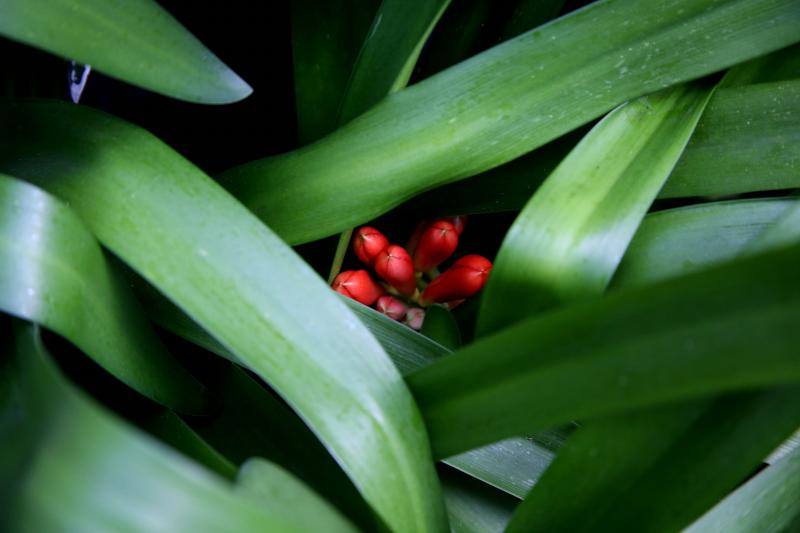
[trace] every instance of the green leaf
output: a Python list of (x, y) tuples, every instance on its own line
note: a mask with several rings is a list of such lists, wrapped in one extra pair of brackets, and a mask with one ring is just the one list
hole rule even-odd
[[(5, 405), (3, 411), (14, 409), (20, 424), (12, 439), (31, 442), (16, 459), (16, 463), (26, 468), (14, 479), (4, 477), (0, 483), (11, 497), (0, 520), (0, 526), (9, 531), (149, 531), (155, 528), (173, 531), (301, 531), (298, 522), (265, 513), (247, 498), (237, 495), (226, 481), (120, 421), (83, 396), (64, 381), (43, 347), (36, 326), (24, 325), (17, 329), (13, 356), (4, 359), (2, 369), (19, 387), (15, 405)], [(7, 460), (8, 448), (4, 447), (2, 454)]]
[(751, 84), (793, 80), (800, 77), (800, 44), (795, 44), (767, 55), (759, 57), (736, 66), (728, 71), (721, 82), (724, 87), (738, 87)]
[(796, 452), (764, 470), (717, 505), (687, 529), (686, 533), (702, 533), (711, 532), (742, 533), (747, 532), (774, 533), (796, 530), (800, 523), (800, 453)]
[(447, 215), (478, 214), (520, 210), (542, 183), (554, 170), (587, 132), (581, 128), (516, 159), (471, 178), (437, 188), (422, 194), (400, 208), (415, 213)]
[(456, 350), (461, 344), (461, 338), (459, 328), (455, 319), (447, 308), (437, 305), (427, 308), (421, 332), (423, 335), (435, 341), (451, 350)]
[(179, 365), (158, 340), (137, 307), (135, 300), (107, 261), (93, 236), (70, 208), (37, 187), (0, 174), (0, 311), (41, 324), (65, 337), (118, 379), (154, 401), (181, 411), (199, 413), (207, 407), (206, 390)]
[(800, 363), (793, 348), (800, 339), (794, 317), (800, 306), (800, 288), (795, 273), (800, 247), (794, 247), (641, 288), (619, 291), (599, 300), (577, 304), (526, 320), (476, 342), (406, 378), (426, 420), (436, 457), (447, 456), (507, 437), (578, 420), (609, 416), (650, 406), (726, 392), (800, 380)]
[(452, 68), (389, 97), (373, 109), (314, 145), (285, 155), (253, 162), (225, 173), (223, 183), (288, 242), (294, 244), (315, 240), (371, 219), (423, 191), (467, 177), (517, 157), (597, 117), (624, 101), (689, 79), (698, 77), (799, 41), (800, 6), (793, 0), (680, 0), (669, 4), (640, 2), (636, 0), (602, 0), (533, 31), (506, 42)]
[(379, 4), (379, 0), (291, 0), (291, 27), (295, 98), (297, 110), (299, 140), (303, 144), (316, 140), (334, 130), (337, 125), (343, 96), (360, 49)]
[(3, 0), (0, 4), (0, 34), (10, 38), (85, 64), (110, 76), (174, 98), (205, 104), (223, 104), (238, 101), (248, 96), (253, 91), (247, 84), (164, 10), (151, 0), (118, 1), (92, 0)]
[(60, 103), (43, 102), (8, 106), (2, 112), (3, 123), (9, 125), (0, 135), (0, 166), (33, 181), (68, 201), (86, 222), (101, 242), (175, 303), (234, 354), (235, 358), (270, 383), (307, 422), (336, 458), (371, 505), (391, 528), (444, 529), (445, 517), (424, 426), (412, 398), (385, 352), (358, 320), (306, 263), (256, 218), (205, 175), (147, 132), (100, 112)]
[(700, 270), (733, 258), (742, 253), (771, 226), (784, 215), (800, 205), (796, 199), (786, 198), (770, 198), (706, 203), (651, 213), (645, 217), (623, 258), (611, 284), (611, 288), (639, 286)]
[(383, 0), (361, 49), (346, 90), (340, 114), (340, 123), (344, 123), (364, 112), (389, 94), (406, 86), (425, 42), (451, 0)]
[(721, 90), (709, 105), (708, 114), (700, 124), (660, 196), (666, 198), (685, 196), (738, 194), (746, 192), (800, 187), (800, 156), (795, 148), (800, 142), (800, 80), (796, 81), (766, 83)]
[[(304, 454), (298, 458), (290, 457), (278, 446), (276, 441), (295, 441), (304, 434), (303, 443), (294, 448), (304, 450), (316, 450), (315, 442), (307, 437), (305, 428), (292, 422), (290, 417), (283, 414), (283, 407), (258, 387), (245, 375), (232, 371), (225, 374), (219, 394), (224, 399), (219, 412), (212, 422), (201, 425), (199, 431), (235, 459), (242, 460), (251, 455), (267, 454), (272, 459), (301, 473), (323, 473), (315, 487), (322, 491), (327, 486), (341, 487), (341, 483), (325, 460), (309, 468), (311, 462), (320, 460), (317, 454)], [(549, 434), (536, 434), (531, 439), (513, 438), (446, 459), (446, 463), (468, 474), (520, 498), (524, 496), (553, 456), (553, 451), (542, 443), (550, 441)], [(374, 310), (344, 297), (345, 302), (382, 345), (400, 372), (405, 375), (424, 367), (440, 357), (451, 353), (449, 349)], [(148, 291), (138, 291), (145, 296), (144, 302), (148, 315), (166, 329), (234, 362), (236, 357), (172, 304)], [(330, 498), (342, 496), (340, 488), (336, 494), (325, 494)], [(305, 476), (305, 481), (313, 484), (314, 480)], [(562, 445), (560, 441), (551, 446), (556, 448)]]
[[(794, 148), (800, 134), (798, 81), (756, 85), (755, 87), (717, 90), (705, 110), (675, 172), (681, 184), (673, 186), (671, 177), (660, 197), (675, 195), (687, 196), (708, 195), (716, 196), (733, 193), (796, 187), (800, 187), (800, 181), (797, 177), (798, 157)], [(427, 213), (456, 214), (486, 213), (518, 210), (524, 206), (530, 197), (580, 138), (572, 134), (561, 138), (531, 153), (474, 177), (426, 193), (414, 200), (412, 209)], [(726, 77), (724, 86), (784, 76), (792, 67), (782, 51), (733, 68)], [(798, 46), (787, 48), (796, 57), (800, 57)], [(754, 151), (753, 146), (768, 147)], [(692, 174), (681, 169), (694, 169)]]
[(451, 525), (451, 531), (455, 533), (499, 533), (504, 530), (511, 517), (518, 500), (457, 472), (443, 470), (440, 475), (444, 490), (445, 498)]
[(348, 532), (358, 531), (337, 510), (288, 472), (274, 464), (259, 458), (252, 458), (242, 465), (237, 478), (237, 490), (240, 494), (248, 496), (264, 510), (272, 515), (283, 518), (288, 522), (294, 522), (300, 524), (303, 531)]
[(666, 407), (595, 423), (589, 422), (575, 433), (517, 511), (508, 529), (512, 532), (566, 530), (572, 531), (623, 530), (635, 523), (637, 531), (679, 531), (746, 478), (768, 453), (800, 424), (800, 388), (793, 387), (721, 398), (716, 401)]
[(511, 438), (447, 458), (445, 462), (449, 465), (510, 494), (519, 498), (524, 498), (556, 456), (555, 452), (542, 445), (527, 438)]
[(532, 314), (568, 302), (602, 293), (614, 272), (639, 224), (680, 156), (708, 100), (710, 92), (697, 87), (679, 86), (625, 104), (611, 113), (593, 128), (536, 192), (510, 228), (496, 258), (493, 270), (483, 294), (476, 332), (480, 335), (496, 330)]
[(142, 425), (147, 431), (156, 436), (165, 443), (223, 477), (233, 480), (236, 476), (237, 470), (233, 463), (223, 456), (199, 437), (180, 417), (171, 411), (164, 410), (147, 418)]
[(312, 489), (352, 518), (363, 529), (373, 529), (377, 526), (375, 516), (343, 471), (308, 427), (287, 406), (244, 371), (233, 365), (218, 371), (218, 380), (213, 389), (214, 395), (218, 400), (218, 410), (210, 417), (187, 419), (193, 430), (207, 443), (237, 465), (244, 463), (251, 457), (258, 456), (280, 465), (302, 480)]

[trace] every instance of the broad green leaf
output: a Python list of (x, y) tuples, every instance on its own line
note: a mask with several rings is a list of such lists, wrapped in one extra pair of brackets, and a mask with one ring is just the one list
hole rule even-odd
[(637, 531), (679, 531), (748, 476), (772, 448), (782, 441), (800, 422), (800, 388), (795, 386), (767, 392), (741, 394), (716, 400), (649, 410), (624, 417), (588, 423), (575, 433), (517, 511), (509, 527), (509, 531), (595, 531), (599, 530), (620, 531), (635, 523)]
[(689, 79), (696, 78), (800, 40), (796, 28), (800, 20), (800, 6), (795, 0), (677, 0), (668, 4), (623, 0), (602, 0), (507, 42), (392, 96), (318, 143), (288, 154), (253, 162), (229, 171), (222, 178), (227, 187), (289, 243), (296, 244), (324, 237), (369, 220), (423, 191), (461, 179), (509, 161), (597, 117), (624, 101)]
[[(402, 375), (426, 365), (437, 358), (451, 351), (377, 311), (343, 296), (342, 300), (379, 342)], [(172, 303), (148, 288), (140, 287), (139, 294), (143, 301), (149, 317), (164, 328), (204, 348), (233, 362), (238, 362), (234, 354), (212, 337), (195, 322)]]
[(349, 308), (370, 331), (381, 344), (401, 374), (406, 375), (412, 371), (425, 366), (442, 356), (450, 353), (451, 349), (412, 330), (406, 326), (368, 307), (347, 298), (343, 298)]
[(7, 106), (1, 113), (6, 128), (0, 135), (0, 167), (33, 181), (69, 202), (103, 244), (174, 302), (236, 356), (238, 360), (272, 385), (314, 430), (378, 514), (393, 528), (442, 529), (446, 520), (424, 426), (412, 398), (400, 376), (379, 344), (317, 275), (292, 250), (213, 181), (150, 134), (124, 122), (91, 109), (59, 103), (43, 102)]
[[(670, 179), (659, 197), (670, 196), (679, 189), (682, 196), (713, 195), (783, 188), (800, 187), (800, 181), (797, 177), (798, 157), (794, 148), (800, 133), (800, 97), (798, 81), (787, 81), (740, 88), (729, 88), (717, 90), (710, 101), (680, 161), (681, 168), (695, 170), (694, 174), (675, 169), (681, 184), (673, 188)], [(433, 190), (414, 200), (412, 209), (447, 214), (487, 213), (519, 210), (577, 141), (576, 136), (571, 134), (515, 160), (471, 178)], [(780, 80), (791, 66), (782, 51), (732, 69), (723, 83), (725, 87), (764, 79), (772, 79), (771, 73)], [(739, 162), (746, 160), (742, 167), (728, 162), (731, 154)], [(789, 48), (794, 57), (800, 57), (800, 50), (795, 46)], [(769, 147), (763, 150), (753, 150), (756, 145)]]
[(237, 470), (236, 466), (204, 441), (176, 414), (168, 410), (164, 410), (149, 417), (142, 424), (143, 428), (188, 457), (194, 460), (223, 477), (233, 480), (236, 476)]
[(586, 132), (581, 128), (523, 156), (471, 178), (437, 188), (422, 194), (400, 208), (416, 213), (448, 215), (493, 213), (520, 210), (542, 183), (577, 144)]
[(389, 94), (406, 86), (416, 63), (423, 46), (434, 26), (451, 0), (383, 0), (361, 49), (346, 90), (340, 114), (340, 122), (344, 123), (364, 112)]
[(796, 278), (796, 265), (800, 258), (800, 246), (758, 256), (642, 288), (618, 291), (598, 300), (572, 305), (519, 323), (480, 340), (408, 376), (407, 380), (426, 420), (436, 457), (444, 457), (488, 443), (575, 420), (589, 419), (713, 394), (800, 381), (800, 363), (793, 348), (800, 339), (795, 317), (800, 306), (800, 286)]
[(710, 94), (710, 90), (689, 86), (678, 86), (625, 104), (611, 113), (593, 128), (539, 188), (511, 226), (498, 253), (491, 276), (483, 293), (476, 331), (480, 336), (531, 315), (560, 304), (603, 293), (639, 224), (673, 168), (697, 123)]
[(352, 532), (358, 531), (340, 513), (321, 497), (309, 489), (291, 474), (277, 465), (259, 458), (252, 458), (242, 465), (237, 478), (237, 490), (240, 494), (248, 496), (263, 510), (271, 515), (284, 518), (288, 522), (299, 523), (303, 531)]
[(177, 363), (158, 340), (137, 307), (135, 300), (107, 261), (97, 241), (69, 207), (39, 188), (0, 174), (0, 311), (41, 324), (67, 338), (112, 375), (154, 401), (181, 411), (199, 413), (207, 407), (206, 390)]
[(724, 195), (755, 191), (800, 187), (800, 155), (795, 148), (800, 142), (800, 80), (759, 84), (719, 90), (718, 96), (711, 101), (707, 115), (701, 123), (661, 194), (662, 198), (705, 195)]
[[(320, 459), (314, 439), (309, 439), (306, 429), (284, 413), (285, 408), (243, 374), (232, 370), (222, 380), (222, 406), (212, 422), (199, 426), (197, 430), (239, 462), (252, 455), (265, 455), (298, 473), (307, 482), (315, 484), (308, 474), (322, 474), (314, 487), (323, 490), (327, 486), (342, 486), (329, 462)], [(446, 463), (468, 474), (520, 498), (524, 496), (554, 455), (553, 450), (562, 445), (560, 434), (542, 432), (527, 438), (513, 438), (446, 459)], [(403, 376), (428, 365), (438, 358), (451, 353), (449, 349), (374, 310), (348, 299), (343, 299), (382, 345)], [(166, 329), (234, 362), (236, 357), (172, 304), (162, 298), (140, 291), (146, 297), (144, 302), (149, 316)], [(296, 441), (303, 434), (303, 445), (296, 448), (313, 452), (294, 458), (278, 446), (278, 441)], [(341, 497), (343, 490), (325, 495), (330, 498)]]
[(334, 130), (337, 125), (343, 96), (355, 62), (376, 10), (379, 4), (379, 0), (291, 0), (291, 24), (295, 98), (297, 110), (299, 140), (303, 144), (316, 140)]
[[(1, 483), (11, 496), (0, 519), (4, 531), (43, 531), (301, 531), (299, 523), (266, 513), (248, 499), (235, 493), (232, 485), (112, 416), (67, 384), (45, 352), (34, 325), (22, 325), (16, 332), (14, 355), (4, 359), (2, 373), (9, 373), (20, 389), (15, 405), (1, 407), (15, 409), (21, 424), (13, 435), (3, 435), (3, 442), (25, 440), (30, 443), (16, 459), (21, 468), (20, 475), (14, 479), (3, 478)], [(4, 445), (2, 455), (10, 452)]]
[(84, 64), (113, 77), (174, 98), (205, 104), (225, 104), (243, 99), (253, 91), (250, 87), (153, 0), (1, 0), (0, 5), (0, 35), (19, 41)]
[(774, 224), (767, 228), (757, 238), (750, 242), (747, 251), (749, 253), (754, 253), (765, 250), (789, 245), (800, 241), (800, 204), (795, 203), (792, 207), (788, 209), (776, 220)]
[(427, 308), (421, 332), (423, 335), (446, 347), (450, 350), (455, 350), (459, 348), (461, 344), (461, 338), (459, 328), (455, 319), (448, 309), (441, 306), (435, 305)]
[[(363, 113), (389, 94), (405, 87), (415, 66), (421, 50), (433, 28), (451, 0), (424, 0), (413, 2), (406, 0), (383, 0), (374, 19), (352, 71), (343, 99), (338, 121), (340, 125)], [(346, 228), (339, 237), (327, 283), (331, 284), (340, 271), (343, 260), (351, 242), (352, 228)]]
[(651, 213), (645, 217), (623, 258), (611, 284), (611, 288), (639, 286), (696, 271), (732, 259), (743, 252), (771, 226), (785, 214), (800, 205), (799, 200), (788, 198), (769, 198), (706, 203)]
[[(218, 400), (218, 409), (212, 416), (186, 419), (191, 427), (205, 442), (237, 465), (241, 465), (252, 457), (262, 457), (281, 466), (299, 478), (311, 488), (354, 520), (362, 529), (375, 529), (376, 521), (374, 515), (345, 474), (310, 429), (282, 402), (241, 369), (232, 366), (219, 370), (219, 378), (213, 390), (214, 395)], [(180, 448), (184, 453), (188, 453), (187, 448)]]
[(773, 533), (796, 530), (800, 525), (800, 453), (796, 452), (768, 467), (717, 505), (687, 529), (685, 533), (709, 533), (713, 532), (742, 533), (748, 532)]
[(457, 533), (499, 533), (504, 530), (511, 517), (518, 500), (459, 473), (450, 471), (442, 471), (441, 476), (452, 532)]

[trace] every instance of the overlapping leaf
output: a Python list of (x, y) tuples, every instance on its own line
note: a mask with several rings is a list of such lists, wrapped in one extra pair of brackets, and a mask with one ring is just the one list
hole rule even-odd
[(223, 104), (243, 99), (252, 92), (251, 88), (153, 0), (139, 0), (120, 2), (110, 2), (103, 0), (1, 0), (0, 5), (0, 34), (5, 36), (85, 64), (115, 78), (173, 97), (198, 103)]
[(379, 8), (353, 69), (341, 107), (340, 122), (346, 122), (368, 109), (389, 94), (406, 86), (426, 39), (451, 0), (426, 0), (415, 2), (400, 0), (384, 0)]
[[(776, 81), (748, 87), (731, 87), (717, 90), (705, 111), (680, 161), (659, 197), (715, 195), (799, 187), (797, 145), (800, 135), (800, 81)], [(511, 162), (464, 181), (449, 185), (422, 195), (416, 201), (420, 209), (448, 214), (501, 212), (521, 209), (536, 189), (578, 140), (570, 135)], [(772, 68), (768, 73), (778, 76), (787, 63), (782, 53), (774, 61), (770, 56), (735, 69), (725, 78), (737, 83), (752, 81), (753, 76), (765, 76), (761, 69)], [(800, 57), (796, 47), (791, 47), (795, 56)]]
[(774, 533), (793, 530), (800, 526), (800, 453), (796, 452), (764, 470), (717, 505), (687, 529), (687, 533), (703, 533), (718, 532), (741, 533), (757, 531), (763, 533)]
[(483, 293), (477, 328), (479, 334), (490, 332), (542, 310), (602, 293), (643, 217), (672, 170), (690, 137), (709, 97), (709, 91), (694, 87), (679, 86), (632, 102), (618, 108), (592, 129), (536, 192), (510, 228), (496, 258), (492, 274)]
[(355, 62), (376, 10), (379, 5), (379, 0), (291, 0), (292, 43), (295, 98), (297, 110), (299, 140), (303, 144), (316, 140), (334, 130), (338, 123), (342, 99)]
[(173, 531), (222, 530), (250, 531), (261, 530), (301, 531), (299, 522), (264, 512), (250, 500), (234, 493), (230, 484), (116, 419), (66, 384), (43, 349), (35, 326), (23, 325), (17, 331), (13, 356), (3, 361), (2, 376), (15, 382), (17, 391), (2, 408), (2, 413), (17, 412), (14, 440), (28, 445), (20, 448), (4, 447), (2, 459), (25, 468), (12, 477), (2, 477), (2, 490), (11, 494), (0, 521), (5, 529), (16, 531), (102, 531), (117, 530), (140, 531), (158, 529)]
[(619, 531), (634, 523), (639, 531), (676, 531), (682, 529), (730, 490), (736, 487), (769, 452), (800, 424), (800, 388), (795, 387), (745, 394), (692, 404), (672, 406), (594, 423), (590, 422), (576, 432), (518, 510), (509, 526), (509, 531), (595, 531), (602, 528)]
[(719, 97), (712, 100), (708, 112), (660, 195), (663, 198), (706, 195), (724, 195), (755, 191), (800, 187), (800, 155), (795, 148), (800, 142), (800, 80), (794, 81), (766, 83), (719, 90)]
[(101, 242), (165, 294), (252, 370), (263, 377), (293, 406), (326, 445), (377, 512), (391, 527), (443, 528), (445, 519), (438, 482), (435, 478), (424, 427), (412, 399), (393, 365), (375, 340), (315, 273), (268, 229), (211, 180), (148, 133), (112, 117), (85, 108), (45, 102), (6, 107), (2, 112), (3, 123), (8, 125), (0, 139), (0, 166), (40, 185), (70, 202)]
[(323, 237), (372, 218), (424, 190), (473, 175), (521, 155), (593, 119), (627, 99), (709, 73), (800, 40), (795, 29), (800, 19), (800, 6), (792, 0), (723, 1), (695, 0), (651, 4), (630, 0), (603, 0), (502, 44), (395, 95), (320, 142), (290, 154), (255, 162), (231, 170), (223, 177), (225, 184), (289, 243), (300, 243)]
[(699, 270), (732, 259), (743, 252), (771, 226), (800, 204), (794, 198), (772, 198), (714, 202), (655, 212), (646, 216), (633, 239), (612, 281), (611, 288), (638, 286)]
[(67, 338), (118, 379), (151, 399), (180, 411), (199, 413), (206, 407), (205, 389), (172, 358), (150, 329), (132, 296), (108, 263), (95, 239), (70, 208), (38, 187), (0, 174), (0, 311), (41, 324)]
[(795, 317), (800, 304), (800, 289), (795, 274), (800, 248), (793, 247), (639, 289), (621, 290), (598, 301), (577, 304), (526, 320), (483, 339), (409, 376), (408, 381), (426, 420), (436, 456), (446, 456), (507, 437), (576, 420), (589, 419), (734, 390), (800, 381), (800, 363), (793, 348), (800, 339)]

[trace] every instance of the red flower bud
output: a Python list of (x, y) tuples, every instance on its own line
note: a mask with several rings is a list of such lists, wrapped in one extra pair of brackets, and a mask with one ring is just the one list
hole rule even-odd
[(406, 316), (407, 306), (401, 300), (389, 295), (379, 297), (376, 303), (376, 309), (383, 314), (395, 320), (401, 320)]
[(461, 235), (466, 225), (467, 219), (467, 215), (459, 215), (457, 216), (446, 217), (445, 220), (453, 224), (458, 235)]
[(416, 270), (426, 272), (432, 269), (452, 255), (458, 244), (458, 233), (454, 225), (446, 220), (442, 219), (436, 221), (427, 227), (421, 236), (414, 254), (414, 266)]
[(429, 224), (429, 221), (425, 220), (421, 220), (417, 225), (411, 235), (407, 243), (406, 248), (409, 254), (413, 255), (418, 245), (420, 239), (423, 233)]
[(410, 327), (415, 330), (420, 330), (424, 322), (425, 316), (425, 311), (420, 308), (409, 308), (406, 314), (404, 322), (406, 324)]
[(401, 293), (407, 295), (412, 295), (416, 289), (416, 282), (411, 258), (404, 248), (397, 245), (389, 245), (380, 252), (374, 259), (374, 268), (377, 274)]
[(331, 287), (337, 292), (355, 300), (365, 305), (372, 305), (384, 292), (382, 288), (372, 279), (366, 270), (351, 271), (353, 270), (340, 273), (335, 279)]
[(379, 230), (365, 226), (358, 229), (354, 235), (352, 244), (354, 252), (361, 261), (368, 265), (372, 265), (375, 257), (385, 248), (390, 244), (388, 240)]
[(431, 302), (448, 302), (469, 297), (477, 292), (485, 285), (493, 264), (487, 259), (478, 255), (467, 255), (458, 260), (447, 270), (429, 284), (423, 293), (420, 301), (425, 305)]

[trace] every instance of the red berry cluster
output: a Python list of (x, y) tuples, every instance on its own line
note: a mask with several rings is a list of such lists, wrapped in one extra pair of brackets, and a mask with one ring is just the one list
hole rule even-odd
[[(419, 223), (405, 248), (389, 242), (387, 238), (375, 228), (364, 226), (356, 231), (352, 241), (353, 249), (359, 260), (372, 268), (385, 283), (376, 283), (367, 270), (353, 270), (341, 272), (335, 279), (332, 285), (334, 290), (363, 304), (375, 307), (379, 312), (419, 330), (424, 319), (424, 310), (412, 304), (425, 307), (433, 303), (442, 303), (451, 308), (477, 292), (485, 285), (493, 264), (487, 259), (478, 255), (468, 255), (456, 260), (449, 269), (440, 274), (435, 268), (453, 254), (458, 245), (459, 238), (465, 227), (466, 217), (459, 216)], [(425, 276), (432, 280), (427, 284)]]

